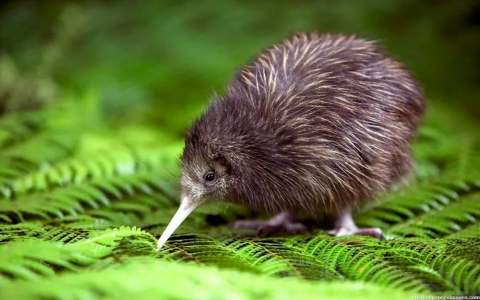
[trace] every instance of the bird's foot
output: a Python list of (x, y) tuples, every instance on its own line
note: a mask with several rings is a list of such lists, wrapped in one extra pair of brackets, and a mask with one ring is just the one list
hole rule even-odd
[(358, 228), (341, 227), (337, 228), (334, 228), (336, 229), (325, 231), (334, 236), (358, 235), (371, 236), (380, 239), (385, 239), (385, 236), (380, 228), (373, 227), (371, 228)]
[(385, 239), (385, 236), (380, 228), (373, 227), (369, 228), (358, 228), (355, 223), (352, 216), (351, 209), (347, 208), (349, 209), (345, 209), (337, 214), (337, 218), (335, 223), (335, 227), (333, 230), (325, 231), (328, 233), (335, 236), (360, 235), (370, 236), (381, 239)]
[(229, 226), (232, 228), (238, 228), (253, 229), (257, 230), (257, 235), (260, 237), (264, 237), (272, 235), (278, 233), (282, 233), (295, 234), (303, 232), (308, 231), (308, 228), (303, 224), (294, 220), (290, 214), (282, 213), (271, 219), (267, 220), (241, 220), (230, 223)]

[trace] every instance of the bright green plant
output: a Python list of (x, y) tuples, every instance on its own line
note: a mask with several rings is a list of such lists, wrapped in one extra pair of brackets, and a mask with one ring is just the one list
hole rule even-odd
[(101, 126), (89, 126), (72, 112), (94, 114), (95, 94), (87, 93), (75, 104), (71, 102), (37, 111), (8, 115), (0, 119), (0, 298), (99, 299), (128, 299), (139, 295), (159, 299), (281, 299), (285, 298), (314, 299), (321, 296), (343, 299), (347, 297), (382, 299), (386, 293), (400, 299), (417, 294), (444, 294), (467, 295), (480, 294), (480, 192), (480, 160), (479, 135), (471, 123), (448, 119), (444, 109), (432, 106), (413, 149), (418, 161), (417, 173), (410, 184), (389, 193), (362, 210), (355, 219), (364, 226), (380, 226), (387, 232), (387, 241), (364, 237), (332, 237), (319, 233), (289, 237), (255, 238), (249, 231), (235, 231), (222, 224), (215, 226), (209, 224), (212, 214), (231, 220), (247, 212), (243, 209), (231, 206), (228, 210), (204, 207), (193, 214), (159, 253), (154, 251), (156, 240), (179, 205), (176, 184), (178, 173), (176, 160), (183, 146), (182, 142), (157, 128), (126, 126), (114, 130)]

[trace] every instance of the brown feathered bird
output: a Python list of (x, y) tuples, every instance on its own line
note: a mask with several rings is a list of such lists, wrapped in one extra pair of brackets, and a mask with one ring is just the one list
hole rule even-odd
[(222, 99), (214, 100), (202, 116), (195, 121), (186, 135), (185, 146), (181, 161), (181, 206), (158, 242), (158, 250), (194, 208), (205, 202), (231, 202), (246, 205), (253, 209), (278, 214), (270, 220), (236, 221), (232, 227), (252, 228), (258, 230), (259, 235), (267, 235), (280, 231), (297, 232), (307, 229), (295, 219), (298, 214), (328, 212), (336, 215), (335, 229), (329, 232), (334, 235), (358, 234), (384, 237), (380, 228), (357, 228), (352, 217), (352, 209), (362, 202), (371, 200), (408, 176), (413, 166), (409, 143), (416, 136), (416, 130), (426, 106), (421, 86), (400, 63), (386, 56), (377, 44), (354, 36), (309, 34), (301, 33), (265, 50), (237, 72)]

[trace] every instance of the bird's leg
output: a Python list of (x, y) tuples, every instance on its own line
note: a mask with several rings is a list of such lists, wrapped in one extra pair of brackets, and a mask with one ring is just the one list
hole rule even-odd
[(329, 230), (328, 233), (335, 236), (354, 235), (364, 235), (371, 236), (377, 238), (384, 239), (385, 237), (381, 229), (376, 227), (366, 228), (358, 228), (355, 223), (353, 219), (351, 209), (345, 209), (337, 215), (335, 223), (335, 227), (333, 230)]
[(235, 228), (241, 228), (256, 229), (258, 237), (265, 237), (277, 233), (282, 232), (291, 233), (293, 234), (309, 230), (305, 225), (297, 221), (296, 216), (292, 213), (285, 211), (268, 220), (241, 220), (230, 223), (230, 227)]

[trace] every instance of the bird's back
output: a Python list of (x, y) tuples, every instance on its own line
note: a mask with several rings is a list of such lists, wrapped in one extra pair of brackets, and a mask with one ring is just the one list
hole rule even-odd
[(227, 91), (225, 107), (236, 107), (241, 109), (237, 114), (242, 121), (255, 123), (256, 132), (277, 145), (272, 151), (280, 162), (284, 158), (297, 166), (294, 170), (307, 185), (317, 186), (337, 202), (349, 202), (359, 200), (368, 200), (406, 175), (412, 167), (409, 144), (413, 137), (425, 107), (422, 89), (408, 71), (399, 63), (385, 56), (380, 48), (373, 42), (352, 36), (334, 35), (298, 34), (285, 41), (263, 51), (249, 63), (237, 72)]

